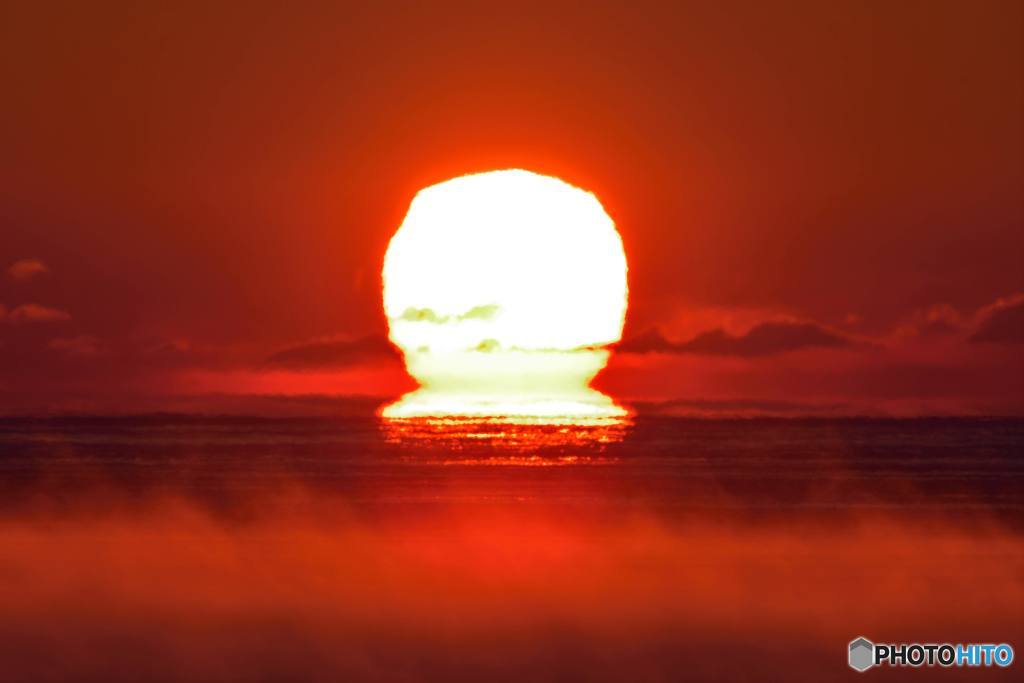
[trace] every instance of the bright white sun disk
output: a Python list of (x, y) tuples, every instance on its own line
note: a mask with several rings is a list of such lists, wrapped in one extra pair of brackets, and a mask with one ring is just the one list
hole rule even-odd
[(504, 170), (459, 177), (425, 189), (416, 195), (403, 222), (389, 244), (384, 263), (384, 305), (392, 341), (403, 350), (408, 370), (422, 387), (383, 410), (386, 417), (470, 415), (541, 416), (622, 415), (622, 409), (587, 385), (608, 359), (607, 345), (620, 340), (627, 302), (626, 260), (616, 227), (594, 195), (554, 178), (520, 170)]

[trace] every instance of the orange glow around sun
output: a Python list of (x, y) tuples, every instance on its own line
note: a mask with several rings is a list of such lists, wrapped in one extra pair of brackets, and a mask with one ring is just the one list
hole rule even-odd
[(391, 339), (403, 352), (408, 371), (421, 386), (384, 409), (384, 417), (448, 416), (541, 418), (564, 417), (615, 417), (626, 411), (588, 385), (609, 358), (606, 346), (620, 340), (627, 306), (627, 265), (620, 235), (596, 197), (559, 179), (522, 170), (502, 170), (455, 178), (419, 191), (389, 245), (383, 267), (383, 298)]

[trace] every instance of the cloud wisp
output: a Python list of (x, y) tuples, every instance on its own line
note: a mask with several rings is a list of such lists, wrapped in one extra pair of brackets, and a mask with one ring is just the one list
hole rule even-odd
[(489, 304), (475, 306), (461, 314), (451, 316), (447, 315), (440, 315), (430, 308), (419, 308), (409, 307), (400, 315), (400, 320), (407, 322), (424, 322), (436, 324), (444, 324), (451, 321), (482, 320), (491, 320), (499, 311), (501, 307), (496, 304)]
[(720, 328), (700, 333), (688, 341), (678, 342), (669, 340), (657, 329), (652, 329), (619, 344), (617, 348), (619, 352), (639, 354), (692, 354), (739, 357), (759, 357), (812, 348), (848, 348), (858, 345), (851, 338), (814, 323), (777, 321), (760, 323), (743, 334), (733, 335)]
[(33, 258), (19, 260), (10, 265), (7, 271), (9, 277), (16, 281), (28, 281), (50, 272), (49, 268), (43, 261)]
[(265, 359), (265, 365), (276, 368), (301, 369), (312, 369), (344, 367), (376, 360), (398, 360), (398, 353), (385, 337), (378, 335), (370, 335), (357, 338), (329, 339), (319, 340), (286, 348), (272, 354)]
[(67, 321), (71, 319), (71, 315), (65, 311), (37, 304), (31, 303), (17, 306), (7, 315), (7, 320), (13, 324), (30, 323), (42, 323)]
[(969, 338), (970, 342), (977, 343), (1024, 344), (1024, 294), (1016, 294), (1000, 300), (982, 309), (979, 313), (977, 326), (974, 332)]

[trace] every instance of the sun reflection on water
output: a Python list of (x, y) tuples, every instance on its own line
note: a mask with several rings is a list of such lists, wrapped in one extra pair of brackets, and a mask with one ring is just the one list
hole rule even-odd
[(590, 464), (607, 464), (618, 460), (605, 454), (606, 447), (622, 441), (632, 426), (632, 420), (627, 417), (451, 417), (381, 418), (379, 424), (384, 440), (393, 445), (416, 447), (411, 457), (421, 458), (426, 452), (435, 455), (440, 464), (461, 465), (552, 466)]

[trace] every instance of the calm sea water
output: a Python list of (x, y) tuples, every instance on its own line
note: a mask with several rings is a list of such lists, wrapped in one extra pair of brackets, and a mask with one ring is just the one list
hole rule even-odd
[(291, 484), (329, 492), (357, 504), (433, 504), (476, 499), (609, 506), (644, 504), (667, 510), (731, 509), (783, 514), (811, 509), (836, 512), (859, 509), (932, 510), (960, 516), (982, 509), (1019, 522), (1024, 508), (1024, 419), (798, 420), (640, 418), (624, 423), (589, 425), (521, 425), (450, 422), (382, 422), (375, 418), (267, 419), (152, 416), (123, 418), (0, 419), (0, 505), (12, 505), (46, 487), (68, 495), (101, 484), (133, 496), (155, 489), (173, 489), (211, 504)]
[(264, 419), (155, 416), (0, 420), (0, 681), (462, 681), (858, 681), (864, 676), (906, 680), (1012, 678), (1019, 672), (963, 669), (889, 670), (857, 674), (846, 663), (846, 643), (860, 635), (882, 642), (1007, 642), (1024, 649), (1024, 421), (1003, 419), (837, 420), (724, 420), (641, 418), (625, 423), (548, 425), (456, 422), (381, 422), (374, 418)]

